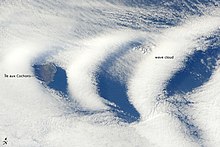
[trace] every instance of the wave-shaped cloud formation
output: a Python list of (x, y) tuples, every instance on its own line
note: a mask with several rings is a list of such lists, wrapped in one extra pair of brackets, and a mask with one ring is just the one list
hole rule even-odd
[(123, 146), (134, 147), (174, 147), (178, 146), (187, 147), (203, 146), (214, 147), (220, 146), (220, 107), (219, 102), (220, 90), (220, 2), (216, 0), (174, 0), (170, 1), (162, 0), (123, 1), (105, 0), (64, 1), (60, 0), (0, 0), (0, 106), (0, 136), (3, 142), (6, 137), (7, 146), (23, 146), (80, 147), (119, 147)]

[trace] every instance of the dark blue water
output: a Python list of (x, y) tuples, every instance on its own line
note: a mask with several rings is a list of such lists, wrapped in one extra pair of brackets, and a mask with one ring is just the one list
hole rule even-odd
[[(68, 95), (67, 86), (68, 88), (67, 80), (66, 71), (60, 67), (59, 67), (54, 64), (42, 65), (38, 64), (40, 65), (33, 65), (35, 76), (40, 80), (46, 85), (50, 88), (57, 91), (62, 95), (66, 97)], [(47, 65), (47, 69), (46, 67)]]
[(117, 105), (116, 106), (116, 107), (110, 105), (111, 109), (111, 111), (115, 113), (115, 115), (121, 119), (122, 121), (130, 123), (136, 121), (140, 120), (140, 114), (128, 100), (127, 90), (126, 83), (123, 82), (113, 77), (107, 72), (110, 67), (114, 65), (115, 61), (118, 59), (127, 52), (134, 47), (140, 46), (142, 44), (141, 41), (134, 41), (136, 42), (131, 42), (121, 47), (121, 48), (118, 52), (114, 53), (107, 58), (102, 64), (100, 67), (100, 71), (96, 73), (97, 82), (98, 82), (97, 86), (99, 91), (99, 95), (105, 99)]
[(116, 115), (116, 116), (120, 118), (124, 121), (130, 123), (136, 121), (140, 118), (140, 115), (134, 107), (128, 100), (127, 91), (126, 85), (121, 83), (117, 80), (111, 78), (111, 75), (109, 75), (103, 71), (104, 72), (100, 72), (98, 76), (97, 76), (99, 91), (100, 96), (109, 101), (112, 102), (117, 105), (117, 107), (109, 106), (112, 107), (112, 113), (113, 111)]
[(176, 94), (185, 94), (188, 92), (190, 92), (196, 88), (202, 85), (209, 80), (217, 63), (220, 53), (220, 47), (216, 47), (214, 48), (210, 48), (205, 51), (196, 51), (192, 56), (188, 57), (184, 68), (176, 73), (174, 75), (169, 81), (166, 87), (167, 96), (172, 96)]

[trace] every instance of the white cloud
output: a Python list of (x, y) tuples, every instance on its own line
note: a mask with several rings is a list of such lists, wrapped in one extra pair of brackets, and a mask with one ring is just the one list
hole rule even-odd
[[(48, 0), (42, 1), (17, 1), (9, 0), (1, 1), (0, 8), (0, 119), (0, 140), (8, 136), (8, 146), (37, 146), (84, 146), (109, 147), (114, 146), (118, 147), (125, 146), (137, 147), (150, 146), (196, 146), (179, 130), (180, 124), (163, 111), (167, 107), (160, 105), (159, 109), (155, 109), (155, 98), (161, 91), (166, 81), (174, 72), (180, 68), (185, 57), (193, 51), (193, 47), (198, 45), (194, 40), (202, 35), (206, 35), (218, 28), (220, 24), (219, 16), (208, 15), (194, 18), (186, 21), (182, 25), (175, 27), (163, 27), (164, 29), (158, 29), (158, 24), (148, 25), (150, 21), (143, 18), (153, 16), (173, 18), (173, 12), (167, 12), (163, 9), (157, 9), (150, 7), (146, 9), (128, 7), (124, 5), (114, 5), (103, 1), (67, 2), (57, 0), (53, 1)], [(117, 72), (117, 76), (128, 82), (130, 100), (141, 114), (142, 120), (133, 124), (125, 124), (116, 119), (111, 112), (106, 112), (89, 115), (80, 115), (70, 110), (75, 106), (62, 101), (62, 97), (55, 94), (50, 90), (42, 86), (36, 78), (20, 79), (8, 79), (3, 77), (4, 74), (33, 74), (32, 64), (41, 61), (35, 61), (44, 57), (46, 61), (54, 62), (67, 71), (69, 90), (73, 99), (77, 100), (83, 108), (95, 110), (108, 109), (103, 99), (98, 95), (94, 73), (98, 71), (99, 67), (108, 56), (119, 51), (120, 47), (128, 42), (141, 38), (148, 40), (149, 34), (153, 34), (151, 42), (153, 43), (152, 52), (142, 56), (136, 52), (130, 52), (119, 59), (110, 72)], [(207, 144), (213, 146), (217, 146), (219, 137), (218, 128), (218, 100), (219, 70), (217, 70), (209, 84), (201, 88), (200, 92), (190, 95), (194, 99), (201, 98), (196, 109), (192, 113), (198, 117), (197, 121), (205, 132), (208, 139)], [(174, 55), (176, 60), (156, 61), (153, 56), (164, 55)], [(207, 97), (211, 93), (213, 98), (211, 102)], [(140, 32), (152, 28), (152, 32)], [(138, 18), (138, 22), (134, 23), (133, 17)], [(132, 28), (141, 28), (140, 30), (132, 31)], [(126, 69), (129, 73), (123, 73)], [(206, 108), (212, 106), (211, 110)], [(207, 111), (210, 117), (206, 116)]]

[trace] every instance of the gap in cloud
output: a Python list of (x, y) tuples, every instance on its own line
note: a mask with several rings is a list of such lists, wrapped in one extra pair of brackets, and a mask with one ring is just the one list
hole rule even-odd
[(46, 63), (44, 64), (35, 64), (32, 66), (34, 69), (34, 73), (37, 79), (43, 82), (44, 85), (47, 86), (52, 89), (56, 91), (60, 94), (66, 98), (67, 98), (68, 94), (67, 85), (68, 87), (67, 80), (66, 71), (62, 68), (52, 63)]
[(176, 94), (185, 94), (189, 92), (202, 85), (209, 80), (217, 64), (218, 58), (219, 60), (220, 51), (220, 47), (218, 46), (216, 47), (211, 47), (204, 51), (198, 50), (200, 51), (196, 51), (193, 55), (188, 57), (184, 68), (177, 72), (169, 81), (165, 89), (167, 96), (172, 96)]
[(105, 99), (115, 104), (117, 106), (108, 105), (112, 108), (112, 112), (116, 114), (116, 116), (120, 118), (124, 121), (130, 123), (136, 121), (140, 118), (140, 115), (134, 107), (128, 100), (127, 91), (126, 85), (123, 82), (123, 84), (119, 81), (116, 79), (111, 78), (111, 75), (107, 75), (109, 74), (105, 72), (100, 72), (98, 76), (97, 77), (99, 91), (99, 95)]
[(109, 105), (111, 107), (111, 111), (122, 121), (127, 123), (131, 123), (139, 120), (140, 119), (140, 115), (139, 113), (129, 101), (128, 99), (126, 83), (112, 76), (108, 71), (112, 66), (114, 66), (115, 61), (120, 58), (129, 51), (129, 50), (142, 45), (142, 41), (133, 41), (121, 47), (120, 51), (112, 54), (104, 61), (100, 67), (99, 66), (100, 69), (96, 74), (97, 85), (98, 89), (99, 95), (105, 99), (116, 105), (117, 106)]

